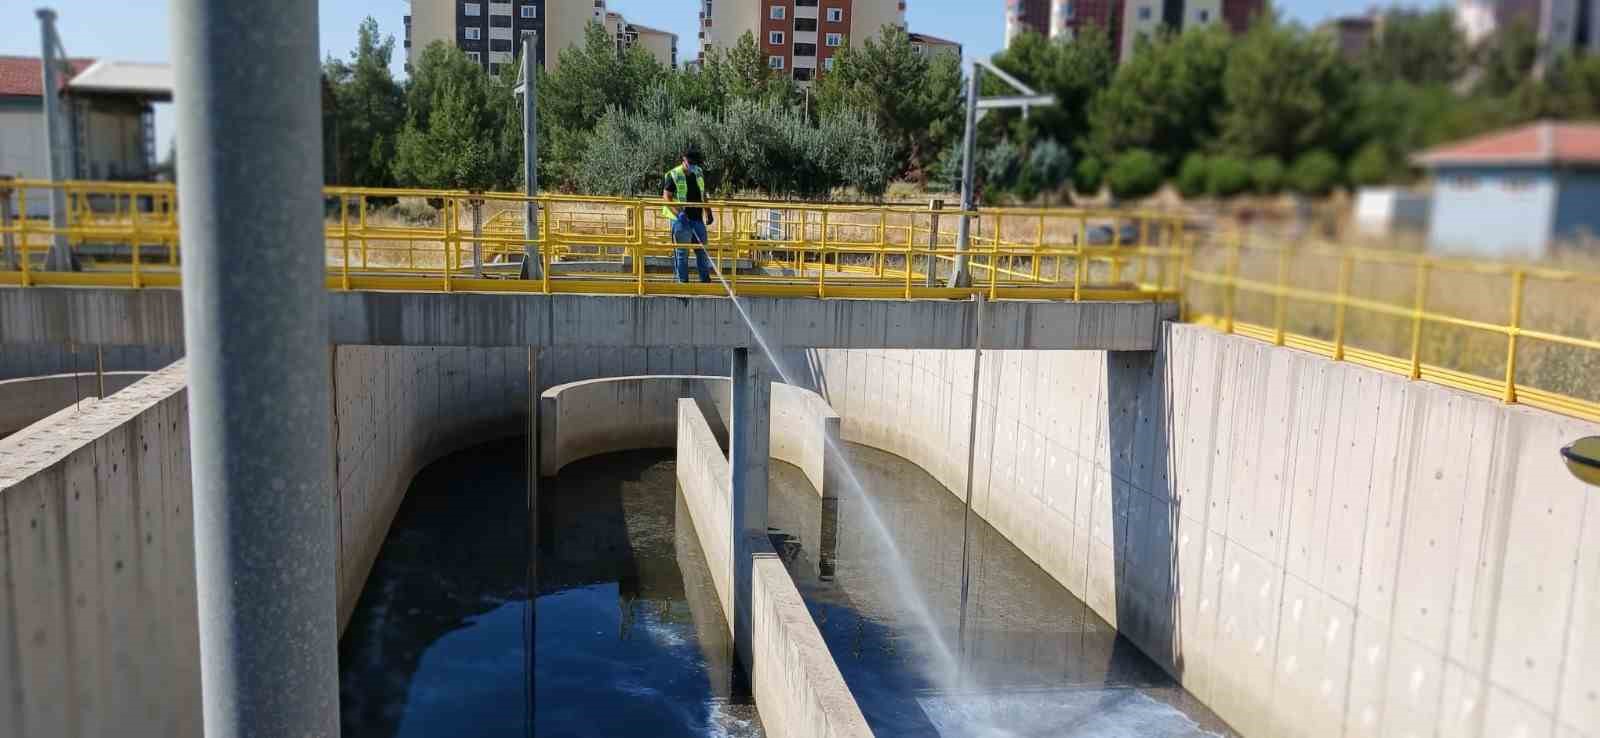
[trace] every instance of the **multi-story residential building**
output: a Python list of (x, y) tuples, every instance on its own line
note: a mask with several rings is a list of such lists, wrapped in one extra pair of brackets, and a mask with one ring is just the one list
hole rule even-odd
[(1555, 54), (1570, 50), (1592, 52), (1600, 48), (1600, 0), (1457, 0), (1457, 22), (1469, 42), (1476, 44), (1484, 41), (1504, 28), (1517, 24), (1523, 24), (1537, 32), (1542, 47), (1547, 54)]
[(608, 34), (615, 39), (616, 47), (619, 53), (636, 46), (643, 48), (664, 65), (673, 68), (677, 68), (677, 35), (663, 30), (628, 22), (621, 14), (607, 11), (604, 24)]
[(962, 46), (957, 42), (921, 33), (912, 32), (907, 35), (915, 52), (929, 58), (939, 54), (952, 54), (959, 59), (962, 54)]
[(768, 56), (769, 66), (803, 82), (815, 79), (831, 67), (834, 54), (848, 43), (857, 43), (877, 36), (886, 24), (905, 28), (906, 0), (702, 0), (700, 41), (702, 59), (707, 49), (729, 50), (744, 33), (751, 33)]
[[(628, 24), (620, 15), (608, 14), (605, 0), (412, 0), (412, 13), (405, 17), (405, 48), (408, 67), (423, 49), (435, 41), (450, 42), (492, 73), (499, 73), (501, 66), (514, 63), (524, 35), (537, 32), (536, 60), (545, 68), (554, 69), (559, 63), (560, 51), (584, 43), (590, 23), (606, 25), (609, 32), (643, 45), (665, 64), (675, 64), (676, 37), (672, 34)], [(616, 16), (616, 22), (607, 22), (611, 16)]]
[(1338, 17), (1325, 22), (1318, 29), (1330, 35), (1343, 57), (1348, 61), (1354, 62), (1360, 59), (1372, 46), (1381, 30), (1384, 16), (1376, 11), (1367, 15)]
[(1222, 22), (1233, 33), (1244, 33), (1254, 18), (1265, 10), (1266, 0), (1115, 0), (1115, 4), (1121, 6), (1121, 29), (1114, 33), (1120, 58), (1130, 58), (1143, 40), (1150, 39), (1163, 30), (1170, 30), (1176, 32)]
[(1005, 43), (1009, 46), (1016, 38), (1029, 31), (1041, 35), (1052, 35), (1052, 7), (1051, 0), (1006, 0), (1005, 23)]

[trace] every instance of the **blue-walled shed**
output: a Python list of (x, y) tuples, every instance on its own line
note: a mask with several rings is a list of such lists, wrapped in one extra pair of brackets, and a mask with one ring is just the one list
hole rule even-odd
[(1432, 149), (1418, 156), (1416, 161), (1431, 172), (1433, 181), (1432, 212), (1428, 238), (1429, 249), (1493, 256), (1545, 257), (1555, 246), (1580, 244), (1600, 238), (1600, 125), (1543, 121)]

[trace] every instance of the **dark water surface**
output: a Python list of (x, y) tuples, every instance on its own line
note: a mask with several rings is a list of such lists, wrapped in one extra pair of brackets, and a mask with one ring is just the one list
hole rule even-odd
[(878, 737), (913, 736), (1046, 736), (1068, 738), (1181, 738), (1231, 734), (1221, 722), (1148, 658), (990, 526), (974, 515), (971, 543), (971, 575), (964, 655), (958, 647), (963, 507), (959, 499), (913, 463), (875, 449), (847, 444), (845, 450), (925, 601), (943, 639), (961, 660), (960, 679), (935, 678), (941, 653), (895, 587), (886, 548), (859, 499), (822, 500), (799, 469), (774, 461), (769, 511), (774, 540), (846, 680)]
[(475, 448), (446, 458), (418, 474), (394, 522), (341, 643), (341, 725), (347, 737), (436, 736), (761, 736), (760, 722), (742, 679), (736, 677), (730, 640), (697, 539), (677, 492), (670, 451), (617, 453), (574, 464), (540, 488), (537, 586), (531, 588), (523, 439)]

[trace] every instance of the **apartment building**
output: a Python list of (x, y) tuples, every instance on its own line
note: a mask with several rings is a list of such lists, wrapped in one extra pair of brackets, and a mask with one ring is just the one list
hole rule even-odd
[(537, 32), (536, 60), (547, 69), (557, 68), (561, 51), (584, 42), (589, 25), (598, 22), (614, 35), (627, 40), (627, 44), (641, 43), (667, 65), (675, 64), (676, 35), (628, 24), (619, 14), (608, 13), (605, 0), (411, 0), (412, 12), (404, 17), (406, 58), (408, 67), (424, 48), (436, 41), (452, 43), (491, 73), (498, 73), (502, 66), (514, 63), (525, 34)]
[(923, 33), (911, 32), (908, 37), (914, 51), (920, 55), (930, 58), (940, 54), (952, 54), (959, 60), (962, 54), (962, 46), (957, 42)]
[(1536, 31), (1547, 53), (1558, 53), (1569, 50), (1592, 52), (1600, 48), (1600, 0), (1457, 0), (1457, 22), (1469, 42), (1476, 44), (1484, 41), (1506, 27), (1520, 23)]
[(1181, 30), (1223, 22), (1233, 32), (1242, 33), (1254, 17), (1264, 9), (1266, 0), (1006, 0), (1006, 36), (1008, 45), (1017, 35), (1030, 31), (1054, 38), (1073, 39), (1086, 28), (1097, 27), (1106, 31), (1112, 40), (1114, 53), (1119, 59), (1128, 57), (1136, 50), (1141, 40), (1153, 38), (1164, 29)]
[(792, 75), (797, 81), (807, 82), (817, 78), (831, 68), (833, 56), (843, 46), (876, 37), (885, 25), (894, 25), (905, 29), (906, 0), (703, 0), (700, 16), (701, 58), (708, 49), (731, 49), (744, 33), (751, 33), (767, 55), (770, 68)]
[(1008, 46), (1018, 37), (1029, 31), (1039, 35), (1052, 36), (1052, 0), (1006, 0), (1005, 19), (1005, 44)]
[(614, 12), (607, 12), (604, 24), (608, 33), (614, 40), (619, 53), (636, 46), (643, 48), (665, 66), (677, 69), (677, 35), (663, 30), (628, 22), (621, 14)]

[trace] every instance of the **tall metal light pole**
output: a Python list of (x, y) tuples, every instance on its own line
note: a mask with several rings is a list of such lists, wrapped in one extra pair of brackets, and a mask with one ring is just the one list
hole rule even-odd
[(537, 142), (537, 61), (535, 57), (538, 40), (538, 32), (524, 33), (521, 66), (521, 81), (516, 88), (516, 94), (521, 95), (523, 126), (525, 193), (529, 199), (525, 204), (525, 238), (523, 266), (521, 276), (525, 279), (542, 279), (542, 265), (539, 258), (540, 251), (536, 243), (539, 236), (538, 216), (539, 210), (536, 202), (532, 199), (538, 195), (537, 166), (538, 159)]
[[(971, 213), (975, 208), (975, 164), (977, 124), (984, 112), (991, 109), (1022, 108), (1025, 117), (1032, 107), (1056, 105), (1056, 98), (1052, 95), (1040, 95), (1028, 86), (1001, 70), (988, 60), (975, 58), (968, 81), (966, 121), (963, 143), (961, 210), (956, 244), (957, 252), (949, 282), (949, 287), (967, 287), (971, 283), (966, 252), (970, 249)], [(984, 99), (980, 97), (981, 74), (986, 70), (1023, 95)]]
[(59, 185), (68, 178), (73, 156), (68, 155), (73, 142), (63, 129), (64, 120), (59, 93), (61, 84), (58, 65), (67, 62), (55, 27), (56, 13), (50, 8), (41, 8), (36, 11), (40, 24), (43, 113), (43, 121), (47, 138), (47, 178), (56, 186), (50, 187), (50, 208), (52, 228), (55, 232), (46, 256), (45, 269), (56, 271), (74, 270), (75, 262), (65, 231), (69, 224), (66, 191)]
[(256, 736), (335, 736), (339, 735), (335, 525), (330, 450), (330, 352), (327, 326), (322, 198), (322, 137), (317, 0), (279, 0), (266, 9), (259, 0), (172, 0), (183, 290), (204, 733), (209, 738)]

